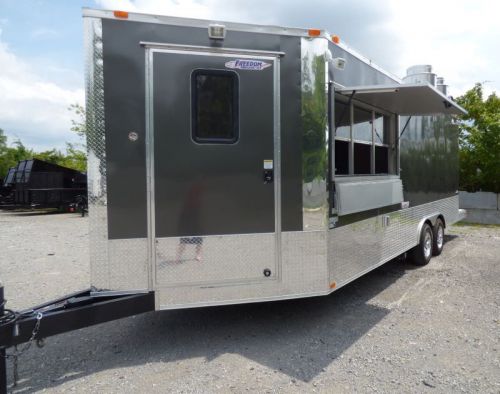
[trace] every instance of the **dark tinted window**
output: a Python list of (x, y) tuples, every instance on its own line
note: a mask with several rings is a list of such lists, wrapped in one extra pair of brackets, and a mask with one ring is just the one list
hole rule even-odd
[(371, 145), (359, 143), (354, 143), (354, 174), (371, 174)]
[(239, 135), (238, 106), (238, 77), (235, 72), (222, 70), (195, 70), (192, 74), (192, 136), (193, 140), (199, 143), (235, 143), (238, 139)]
[(389, 156), (389, 151), (388, 147), (382, 146), (376, 146), (375, 149), (375, 172), (378, 174), (384, 174), (389, 172), (388, 168)]
[(5, 186), (9, 184), (13, 183), (14, 179), (15, 172), (15, 168), (10, 168), (8, 173), (5, 179), (5, 183), (4, 184)]
[(23, 177), (24, 173), (24, 169), (26, 164), (26, 161), (23, 161), (19, 162), (16, 174), (16, 182), (20, 182)]
[(349, 172), (349, 142), (340, 140), (335, 140), (335, 173), (338, 175), (347, 175)]

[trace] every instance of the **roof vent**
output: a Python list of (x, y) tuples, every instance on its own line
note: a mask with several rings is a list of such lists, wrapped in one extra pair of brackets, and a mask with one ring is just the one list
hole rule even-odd
[(438, 77), (437, 79), (437, 83), (436, 88), (442, 93), (447, 97), (448, 85), (445, 84), (444, 79), (443, 77)]
[(408, 84), (420, 84), (427, 83), (433, 86), (436, 86), (436, 74), (432, 72), (432, 65), (415, 65), (407, 68), (407, 75), (403, 79), (403, 83)]

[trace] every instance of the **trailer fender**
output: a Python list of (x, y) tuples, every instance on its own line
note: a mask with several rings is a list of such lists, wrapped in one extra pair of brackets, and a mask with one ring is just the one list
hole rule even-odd
[(444, 228), (446, 228), (446, 222), (444, 216), (445, 215), (439, 214), (437, 218), (437, 219), (441, 219), (441, 220), (443, 224)]
[(420, 234), (423, 226), (426, 222), (430, 224), (433, 228), (435, 224), (437, 219), (441, 217), (444, 223), (444, 220), (443, 215), (439, 213), (433, 213), (435, 214), (428, 215), (422, 218), (420, 222), (419, 223), (416, 234), (416, 238), (417, 245), (420, 241)]

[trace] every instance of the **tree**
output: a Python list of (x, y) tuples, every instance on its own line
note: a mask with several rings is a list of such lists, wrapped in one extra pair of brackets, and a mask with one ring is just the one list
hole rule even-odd
[(9, 168), (9, 165), (4, 158), (7, 148), (7, 136), (5, 136), (3, 129), (0, 128), (0, 183), (3, 178), (7, 172)]
[[(66, 143), (66, 153), (54, 148), (46, 151), (38, 152), (25, 147), (23, 143), (19, 140), (14, 141), (11, 147), (7, 145), (7, 137), (0, 127), (0, 183), (7, 173), (10, 167), (16, 166), (19, 161), (34, 158), (81, 171), (86, 171), (86, 159), (85, 146), (84, 142), (75, 144)], [(76, 119), (71, 120), (72, 125), (71, 130), (76, 133), (82, 140), (86, 137), (85, 114), (85, 109), (79, 104), (72, 104), (68, 109), (76, 114)]]
[(500, 193), (500, 99), (494, 92), (484, 101), (482, 84), (478, 83), (456, 101), (467, 110), (469, 114), (461, 116), (459, 123), (460, 131), (460, 189), (472, 192), (481, 190)]
[(10, 148), (7, 144), (7, 138), (4, 134), (4, 130), (0, 129), (0, 181), (4, 178), (8, 171), (10, 167), (16, 166), (19, 161), (28, 159), (32, 157), (34, 153), (33, 150), (26, 148), (20, 140), (16, 140)]
[(3, 129), (0, 128), (0, 153), (4, 152), (7, 146), (7, 136), (5, 136)]
[(14, 167), (22, 160), (26, 160), (34, 158), (80, 171), (86, 171), (86, 153), (82, 150), (78, 149), (75, 144), (66, 143), (66, 151), (63, 152), (54, 148), (46, 151), (37, 152), (24, 146), (20, 140), (15, 140), (11, 147), (7, 145), (7, 138), (4, 134), (2, 129), (0, 129), (0, 183), (7, 173), (10, 167)]
[(76, 115), (77, 119), (71, 119), (72, 126), (70, 130), (76, 133), (82, 138), (86, 137), (86, 117), (85, 110), (83, 106), (77, 103), (71, 104), (68, 110), (72, 111)]
[[(68, 166), (82, 171), (86, 171), (87, 163), (86, 147), (85, 142), (78, 144), (67, 143), (67, 158)], [(85, 108), (81, 105), (77, 103), (70, 105), (69, 110), (75, 113), (77, 119), (72, 119), (72, 124), (71, 131), (74, 131), (84, 142), (87, 137), (86, 118)], [(82, 146), (83, 150), (79, 149), (78, 146)]]

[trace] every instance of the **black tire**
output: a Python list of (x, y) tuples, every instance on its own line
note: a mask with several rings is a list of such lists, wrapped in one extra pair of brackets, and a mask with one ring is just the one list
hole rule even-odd
[(433, 228), (433, 245), (432, 247), (433, 255), (436, 256), (440, 255), (443, 249), (444, 245), (444, 224), (442, 220), (438, 218)]
[(413, 264), (420, 266), (423, 266), (428, 264), (432, 256), (432, 249), (434, 236), (433, 235), (433, 231), (431, 227), (428, 223), (424, 223), (421, 230), (420, 235), (420, 240), (419, 244), (410, 251), (410, 258)]

